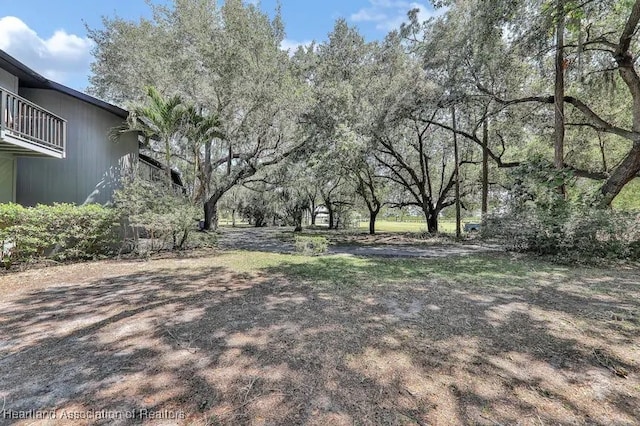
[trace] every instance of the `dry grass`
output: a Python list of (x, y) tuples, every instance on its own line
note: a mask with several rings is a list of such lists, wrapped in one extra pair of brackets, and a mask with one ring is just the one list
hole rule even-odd
[[(640, 286), (635, 269), (576, 269), (499, 255), (444, 259), (363, 259), (346, 256), (308, 257), (246, 252), (227, 252), (188, 258), (157, 259), (146, 262), (100, 262), (47, 268), (0, 276), (0, 402), (4, 396), (7, 410), (57, 410), (58, 414), (96, 410), (125, 412), (136, 409), (181, 411), (186, 415), (177, 424), (209, 425), (218, 424), (393, 424), (404, 425), (445, 424), (560, 424), (631, 425), (640, 423)], [(92, 424), (138, 424), (144, 412), (136, 411), (137, 419), (93, 420)], [(86, 420), (59, 419), (35, 424), (87, 424)], [(34, 424), (30, 418), (16, 424)]]

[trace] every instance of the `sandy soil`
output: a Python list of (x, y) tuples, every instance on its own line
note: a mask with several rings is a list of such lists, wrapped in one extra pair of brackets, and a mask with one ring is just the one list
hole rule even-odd
[[(0, 418), (0, 424), (182, 424), (321, 425), (388, 424), (392, 425), (517, 424), (640, 425), (640, 287), (635, 270), (606, 271), (596, 270), (584, 274), (531, 272), (536, 282), (514, 280), (513, 286), (448, 282), (427, 276), (420, 282), (361, 285), (351, 288), (317, 285), (292, 278), (286, 267), (242, 274), (220, 265), (221, 255), (184, 259), (162, 259), (145, 262), (99, 262), (47, 268), (0, 276), (0, 399), (9, 415), (27, 415), (29, 419)], [(341, 256), (324, 259), (323, 267), (340, 266)], [(55, 413), (56, 419), (33, 419), (45, 411)]]

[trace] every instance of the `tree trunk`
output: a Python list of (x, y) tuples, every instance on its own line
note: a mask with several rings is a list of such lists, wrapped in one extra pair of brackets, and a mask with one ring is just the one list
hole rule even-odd
[(216, 230), (218, 227), (218, 211), (217, 204), (219, 200), (220, 196), (211, 196), (204, 204), (204, 230)]
[(624, 159), (611, 173), (609, 177), (600, 190), (602, 197), (600, 201), (600, 207), (608, 207), (626, 184), (636, 177), (640, 169), (640, 141), (637, 135), (640, 131), (640, 81), (635, 66), (636, 59), (629, 50), (633, 35), (636, 31), (640, 17), (640, 1), (636, 1), (633, 6), (618, 46), (614, 53), (614, 58), (618, 66), (618, 73), (627, 86), (633, 99), (632, 107), (633, 119), (632, 130), (636, 135), (633, 139), (633, 146)]
[(185, 229), (180, 240), (180, 241), (177, 246), (178, 249), (181, 250), (185, 247), (184, 246), (186, 243), (190, 233), (189, 230)]
[(329, 229), (334, 229), (334, 225), (335, 215), (334, 209), (330, 207), (330, 205), (329, 203), (326, 207), (328, 211), (329, 217), (328, 223), (329, 227)]
[(304, 210), (302, 209), (298, 209), (294, 214), (294, 221), (295, 225), (294, 232), (302, 232), (303, 228), (302, 225)]
[(428, 204), (422, 206), (422, 210), (427, 224), (427, 229), (428, 233), (432, 234), (436, 234), (438, 231), (438, 212)]
[(425, 212), (425, 214), (427, 222), (427, 229), (429, 234), (437, 234), (438, 232), (438, 214), (435, 212), (428, 211), (430, 212)]
[(454, 163), (455, 186), (455, 199), (456, 221), (456, 238), (460, 239), (462, 235), (461, 226), (461, 214), (460, 191), (459, 166), (459, 155), (457, 135), (456, 131), (457, 127), (456, 118), (456, 113), (455, 106), (451, 106), (452, 122), (452, 127), (454, 130), (453, 134), (454, 144), (454, 158), (455, 164)]
[(232, 216), (232, 227), (236, 227), (236, 220), (235, 211), (236, 213), (235, 209), (233, 209), (231, 210)]
[(211, 166), (210, 162), (211, 152), (211, 143), (204, 143), (205, 152), (204, 157), (205, 158), (201, 159), (198, 152), (195, 152), (195, 165), (196, 169), (195, 171), (193, 200), (194, 204), (206, 201), (207, 194), (210, 193), (211, 173)]
[(302, 232), (303, 226), (303, 219), (306, 209), (304, 206), (298, 206), (298, 207), (294, 209), (293, 213), (294, 225), (295, 225), (294, 232)]
[(369, 234), (374, 236), (375, 232), (375, 224), (377, 216), (379, 212), (379, 209), (375, 210), (370, 210), (369, 229)]
[(609, 178), (601, 188), (602, 199), (600, 201), (600, 207), (609, 207), (614, 199), (626, 184), (636, 177), (637, 174), (640, 169), (640, 142), (635, 142), (632, 148), (626, 157), (612, 172)]
[[(556, 17), (557, 21), (556, 36), (555, 76), (555, 123), (554, 164), (557, 170), (562, 170), (564, 167), (564, 150), (565, 128), (564, 97), (565, 93), (564, 70), (565, 66), (564, 49), (565, 14), (564, 5), (565, 0), (556, 0)], [(563, 183), (557, 188), (558, 192), (564, 196), (566, 191)]]
[(486, 118), (483, 123), (482, 155), (482, 196), (481, 211), (482, 219), (484, 220), (488, 212), (488, 194), (489, 190), (488, 173), (488, 161), (489, 157), (488, 152), (488, 135), (489, 131), (488, 126), (488, 121)]
[(217, 204), (222, 196), (224, 195), (224, 192), (217, 191), (204, 203), (204, 230), (216, 230), (218, 227), (219, 217)]
[(311, 225), (314, 226), (316, 225), (316, 221), (317, 213), (316, 208), (317, 208), (315, 199), (311, 199), (311, 197), (309, 197), (310, 201), (310, 211)]

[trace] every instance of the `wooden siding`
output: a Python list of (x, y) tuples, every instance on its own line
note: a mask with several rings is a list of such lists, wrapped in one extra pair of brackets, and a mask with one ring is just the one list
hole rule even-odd
[(0, 69), (0, 87), (3, 87), (8, 90), (14, 93), (18, 93), (18, 83), (19, 85), (18, 77), (1, 68)]
[(4, 156), (0, 155), (0, 203), (6, 203), (15, 201), (15, 160), (13, 156)]
[(136, 136), (132, 134), (122, 137), (119, 142), (109, 141), (109, 130), (122, 124), (122, 118), (93, 105), (56, 91), (41, 89), (21, 89), (20, 95), (56, 114), (67, 119), (67, 134), (66, 159), (42, 158), (19, 158), (17, 163), (17, 179), (16, 198), (18, 203), (29, 206), (39, 203), (50, 204), (55, 202), (84, 203), (96, 203), (105, 204), (111, 201), (113, 192), (119, 186), (122, 175), (128, 171), (137, 158), (138, 144)]

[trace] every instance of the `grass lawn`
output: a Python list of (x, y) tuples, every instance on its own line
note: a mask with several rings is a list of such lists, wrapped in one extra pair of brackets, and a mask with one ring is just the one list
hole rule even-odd
[[(60, 266), (0, 275), (0, 395), (9, 410), (43, 410), (136, 412), (137, 420), (121, 419), (120, 424), (139, 424), (153, 411), (180, 416), (167, 424), (203, 425), (272, 424), (348, 425), (357, 424), (423, 425), (430, 424), (559, 424), (630, 425), (640, 423), (640, 285), (636, 269), (628, 267), (606, 269), (561, 267), (534, 259), (500, 254), (432, 259), (370, 259), (341, 256), (310, 257), (252, 252), (203, 252), (197, 255), (140, 261), (109, 261)], [(34, 424), (27, 418), (14, 424)], [(78, 424), (60, 420), (54, 424)]]
[[(426, 232), (427, 228), (426, 223), (422, 222), (406, 222), (384, 221), (378, 220), (380, 221), (376, 221), (376, 232)], [(368, 221), (364, 221), (359, 223), (359, 228), (363, 230), (368, 230), (369, 225)]]
[[(381, 221), (376, 221), (376, 232), (426, 232), (427, 230), (426, 222), (407, 222), (385, 221), (379, 220)], [(449, 221), (441, 220), (439, 223), (439, 232), (453, 234), (455, 233), (455, 221)], [(359, 228), (368, 231), (369, 221), (359, 222)], [(473, 222), (473, 220), (463, 220), (463, 228), (465, 222)]]

